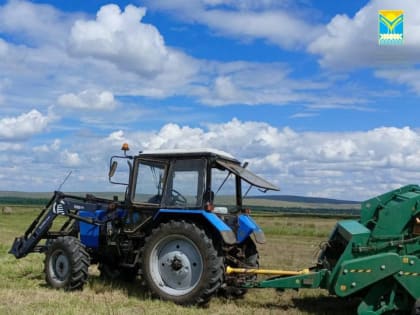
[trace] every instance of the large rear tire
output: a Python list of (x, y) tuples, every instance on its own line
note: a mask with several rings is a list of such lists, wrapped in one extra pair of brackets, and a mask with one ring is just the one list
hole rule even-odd
[(208, 236), (205, 231), (194, 224), (183, 221), (171, 221), (159, 225), (146, 240), (142, 256), (143, 276), (152, 293), (165, 300), (169, 300), (181, 305), (202, 304), (207, 303), (223, 282), (223, 260), (213, 242)]
[(84, 247), (77, 238), (70, 236), (63, 237), (60, 237), (50, 243), (47, 249), (44, 269), (46, 277), (46, 282), (54, 288), (61, 289), (68, 291), (82, 289), (88, 278), (89, 256)]

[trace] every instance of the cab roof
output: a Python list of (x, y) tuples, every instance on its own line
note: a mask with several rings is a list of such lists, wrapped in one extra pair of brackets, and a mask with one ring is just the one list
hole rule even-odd
[(277, 186), (272, 184), (264, 179), (241, 166), (239, 161), (230, 154), (220, 150), (214, 149), (205, 148), (201, 149), (181, 149), (161, 150), (140, 152), (139, 157), (150, 158), (162, 158), (166, 159), (182, 157), (183, 158), (200, 158), (205, 157), (210, 158), (214, 158), (217, 164), (240, 177), (247, 182), (252, 185), (264, 190), (272, 190), (276, 191), (280, 190)]
[(158, 157), (164, 158), (163, 157), (167, 158), (176, 157), (213, 157), (218, 159), (222, 159), (230, 161), (237, 163), (241, 163), (230, 154), (226, 152), (220, 150), (208, 148), (200, 148), (198, 149), (178, 149), (156, 150), (152, 150), (144, 151), (140, 152), (139, 157), (155, 157), (160, 158)]

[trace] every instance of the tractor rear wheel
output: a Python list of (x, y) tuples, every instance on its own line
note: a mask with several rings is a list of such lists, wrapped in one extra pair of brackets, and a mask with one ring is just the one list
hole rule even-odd
[(46, 282), (54, 288), (61, 289), (68, 291), (79, 289), (82, 289), (87, 280), (89, 263), (89, 256), (84, 247), (77, 238), (70, 236), (66, 236), (64, 237), (60, 237), (51, 242), (46, 253), (45, 266), (44, 270), (46, 277)]
[(181, 305), (206, 304), (221, 285), (223, 280), (223, 260), (214, 244), (205, 231), (194, 224), (183, 221), (170, 221), (167, 223), (163, 223), (153, 230), (151, 234), (146, 240), (142, 256), (143, 276), (152, 293), (165, 300), (169, 300)]

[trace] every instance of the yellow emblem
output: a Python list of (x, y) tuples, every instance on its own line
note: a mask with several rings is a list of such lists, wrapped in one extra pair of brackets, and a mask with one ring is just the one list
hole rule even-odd
[(404, 14), (403, 10), (379, 10), (379, 45), (397, 45), (403, 43), (403, 30)]

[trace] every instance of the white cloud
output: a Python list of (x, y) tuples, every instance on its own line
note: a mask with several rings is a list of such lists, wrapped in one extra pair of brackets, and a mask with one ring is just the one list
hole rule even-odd
[(24, 140), (29, 138), (34, 135), (44, 131), (48, 124), (50, 120), (48, 116), (44, 116), (38, 111), (34, 109), (27, 113), (22, 114), (16, 117), (8, 117), (0, 119), (0, 141)]
[[(136, 68), (147, 67), (151, 60), (135, 58), (135, 45), (140, 35), (133, 26), (122, 35), (119, 43), (123, 45), (116, 52), (121, 54), (113, 59), (108, 55), (104, 57), (99, 55), (83, 55), (83, 58), (69, 54), (68, 45), (54, 45), (49, 43), (47, 39), (38, 41), (35, 46), (30, 38), (17, 43), (7, 42), (7, 38), (16, 38), (20, 33), (14, 29), (4, 29), (5, 38), (0, 39), (0, 72), (3, 78), (8, 81), (7, 88), (3, 89), (4, 103), (14, 103), (15, 107), (24, 110), (35, 105), (42, 106), (56, 102), (58, 97), (71, 91), (91, 90), (96, 91), (107, 91), (112, 85), (112, 92), (116, 95), (124, 95), (160, 97), (164, 97), (178, 93), (185, 94), (200, 62), (164, 45), (163, 49), (168, 52), (166, 60), (161, 60), (163, 65), (161, 71), (156, 67), (154, 74), (137, 71)], [(49, 33), (42, 33), (46, 37), (51, 36), (51, 41), (60, 39), (68, 43), (72, 25), (66, 22), (76, 19), (72, 14), (59, 11), (55, 12), (63, 17), (64, 25), (49, 25), (50, 28), (60, 32), (54, 36)], [(144, 45), (154, 47), (153, 36), (142, 38)], [(146, 34), (149, 29), (156, 29), (151, 25), (147, 25), (137, 21), (139, 28), (144, 28)], [(42, 14), (34, 14), (34, 18), (39, 17), (38, 25), (43, 23)], [(96, 23), (95, 20), (89, 21), (79, 16), (78, 22), (89, 22)], [(30, 3), (36, 13), (39, 5)], [(130, 19), (125, 15), (119, 19), (125, 21)], [(139, 49), (140, 58), (144, 49)], [(23, 6), (17, 6), (15, 10), (20, 10)], [(154, 51), (149, 50), (152, 59)]]
[(109, 61), (125, 71), (133, 71), (142, 76), (153, 77), (165, 72), (179, 71), (182, 74), (188, 75), (190, 71), (194, 72), (192, 60), (182, 53), (166, 46), (163, 38), (155, 26), (141, 22), (147, 12), (145, 8), (128, 5), (122, 12), (117, 5), (111, 5), (102, 6), (97, 15), (96, 20), (93, 21), (77, 20), (71, 30), (70, 45), (70, 50), (75, 56), (92, 57)]
[(49, 153), (58, 151), (60, 147), (61, 142), (59, 139), (55, 139), (50, 145), (45, 144), (38, 146), (33, 147), (32, 149), (34, 153), (41, 153), (41, 154), (45, 153)]
[(26, 40), (34, 44), (43, 44), (47, 43), (50, 45), (64, 45), (65, 41), (65, 34), (75, 18), (81, 14), (64, 14), (52, 6), (44, 4), (35, 4), (27, 1), (15, 0), (10, 0), (4, 5), (0, 7), (0, 33), (13, 33), (17, 38)]
[(64, 166), (73, 167), (75, 167), (80, 166), (81, 162), (81, 160), (78, 153), (74, 152), (69, 152), (67, 149), (62, 152), (61, 153), (61, 164), (62, 162)]
[[(51, 173), (55, 170), (59, 170), (59, 162), (61, 157), (60, 150), (61, 140), (56, 139), (52, 142), (46, 143), (40, 145), (36, 145), (32, 147), (31, 164), (35, 165), (39, 168), (39, 165), (49, 164), (51, 168)], [(30, 143), (25, 145), (30, 146)]]
[[(356, 13), (354, 17), (350, 17), (344, 14), (336, 15), (327, 25), (323, 34), (313, 41), (308, 47), (309, 52), (320, 56), (320, 64), (325, 67), (332, 69), (350, 70), (356, 67), (370, 67), (402, 65), (410, 65), (420, 63), (420, 56), (418, 52), (420, 48), (420, 13), (417, 2), (409, 1), (373, 0), (368, 3)], [(378, 11), (385, 8), (392, 8), (403, 9), (406, 13), (404, 21), (404, 44), (400, 46), (382, 46), (378, 45)]]
[(58, 104), (64, 107), (69, 108), (77, 109), (98, 110), (110, 110), (114, 109), (116, 104), (114, 96), (111, 92), (107, 91), (102, 91), (86, 90), (76, 94), (72, 93), (60, 95), (58, 99)]
[[(121, 143), (128, 142), (131, 150), (129, 154), (137, 154), (138, 150), (178, 149), (211, 147), (231, 153), (242, 161), (249, 161), (249, 169), (280, 186), (283, 194), (310, 195), (357, 200), (363, 200), (405, 184), (416, 183), (420, 174), (420, 131), (409, 128), (382, 127), (365, 131), (351, 132), (307, 132), (297, 131), (287, 127), (279, 128), (263, 122), (233, 120), (227, 122), (197, 127), (169, 123), (154, 131), (140, 132), (125, 130), (116, 130), (103, 137), (74, 137), (70, 139), (55, 139), (35, 146), (29, 155), (21, 155), (22, 146), (12, 147), (0, 147), (0, 150), (10, 148), (6, 160), (0, 155), (0, 174), (4, 174), (6, 178), (22, 177), (23, 184), (16, 185), (6, 180), (0, 183), (0, 189), (6, 189), (10, 186), (34, 190), (53, 190), (58, 186), (70, 168), (77, 171), (66, 184), (66, 191), (112, 191), (119, 188), (108, 184), (107, 175), (110, 155), (120, 154)], [(82, 182), (76, 180), (79, 175), (86, 179)]]
[[(0, 72), (10, 83), (3, 92), (3, 103), (7, 103), (9, 94), (13, 96), (13, 103), (25, 109), (34, 104), (51, 104), (57, 101), (65, 108), (83, 108), (112, 109), (115, 104), (108, 93), (108, 99), (100, 100), (93, 94), (112, 89), (113, 96), (143, 96), (161, 98), (176, 95), (192, 97), (202, 104), (217, 106), (233, 104), (258, 105), (267, 104), (282, 105), (286, 104), (315, 105), (322, 100), (331, 104), (335, 108), (357, 108), (350, 98), (345, 105), (340, 103), (344, 98), (332, 95), (318, 95), (323, 91), (332, 91), (331, 86), (335, 84), (334, 80), (326, 78), (293, 79), (294, 74), (291, 68), (282, 63), (234, 62), (221, 62), (196, 59), (166, 45), (163, 37), (155, 26), (143, 22), (145, 9), (129, 5), (122, 11), (115, 5), (106, 5), (99, 10), (95, 19), (79, 18), (72, 26), (66, 21), (74, 21), (76, 16), (56, 10), (54, 14), (66, 16), (64, 25), (54, 28), (61, 33), (58, 37), (68, 40), (68, 47), (52, 47), (46, 42), (40, 42), (39, 47), (30, 47), (10, 43), (0, 40), (0, 52), (5, 45), (7, 52), (0, 66)], [(270, 9), (274, 4), (260, 2), (259, 7)], [(38, 9), (38, 4), (28, 4), (36, 13)], [(43, 13), (39, 13), (37, 24), (42, 24)], [(252, 5), (250, 1), (244, 9), (251, 10)], [(17, 6), (16, 10), (24, 10), (24, 6)], [(105, 125), (103, 117), (94, 117), (100, 120)], [(50, 87), (53, 78), (55, 88)], [(232, 7), (238, 4), (228, 2)], [(67, 91), (86, 91), (71, 93)]]
[(284, 1), (280, 2), (270, 1), (196, 1), (192, 2), (187, 0), (168, 1), (160, 0), (147, 1), (149, 7), (166, 11), (171, 14), (173, 14), (185, 21), (193, 23), (200, 23), (206, 25), (213, 30), (225, 36), (232, 36), (241, 39), (264, 39), (281, 47), (290, 49), (305, 45), (317, 36), (321, 30), (321, 26), (314, 23), (306, 22), (311, 19), (311, 14), (303, 15), (304, 10), (300, 10), (302, 17), (295, 14), (296, 10), (290, 10), (290, 6), (294, 6), (291, 1)]
[(209, 79), (209, 83), (204, 86), (194, 86), (190, 93), (200, 98), (201, 102), (208, 105), (217, 106), (232, 104), (257, 105), (267, 104), (282, 105), (298, 102), (302, 104), (310, 104), (319, 102), (319, 97), (313, 95), (314, 91), (320, 93), (326, 90), (332, 83), (327, 80), (297, 80), (293, 79), (289, 67), (281, 63), (262, 63), (238, 61), (239, 62), (221, 63), (212, 63), (208, 68), (214, 74)]
[(266, 123), (258, 122), (244, 122), (234, 119), (228, 123), (212, 124), (202, 128), (194, 128), (172, 124), (167, 124), (154, 133), (129, 133), (120, 131), (108, 138), (128, 141), (132, 147), (144, 150), (211, 147), (226, 151), (241, 159), (250, 161), (249, 168), (282, 187), (283, 193), (296, 194), (315, 194), (319, 196), (359, 200), (365, 199), (393, 188), (413, 182), (420, 173), (420, 132), (409, 128), (382, 127), (362, 132), (297, 132), (289, 128), (278, 129)]
[(218, 10), (202, 12), (201, 21), (225, 35), (236, 36), (242, 36), (246, 38), (259, 38), (266, 39), (271, 42), (284, 48), (293, 48), (304, 44), (310, 41), (319, 31), (317, 27), (307, 23), (302, 19), (295, 17), (289, 13), (280, 10), (263, 12), (234, 12)]
[(243, 0), (239, 1), (235, 0), (198, 0), (197, 2), (201, 3), (206, 7), (210, 8), (214, 7), (223, 6), (240, 10), (265, 10), (284, 9), (291, 8), (298, 4), (305, 4), (305, 1), (285, 0)]
[(8, 52), (8, 45), (6, 41), (4, 41), (1, 37), (0, 39), (0, 56), (5, 56)]
[(375, 71), (375, 75), (379, 78), (385, 79), (393, 83), (402, 84), (408, 86), (412, 91), (418, 95), (420, 95), (420, 69), (415, 69), (403, 68), (405, 69), (398, 68), (400, 69), (395, 69), (379, 70)]
[(310, 112), (301, 112), (291, 115), (290, 118), (298, 119), (303, 118), (307, 118), (319, 116), (319, 113), (308, 111)]
[(104, 143), (108, 143), (109, 146), (120, 146), (125, 142), (127, 142), (127, 140), (123, 131), (121, 130), (117, 130), (119, 131), (112, 132), (107, 138), (103, 140)]
[[(399, 185), (418, 180), (420, 160), (419, 131), (408, 127), (402, 128), (383, 127), (362, 132), (303, 132), (287, 128), (279, 128), (266, 123), (234, 120), (225, 123), (197, 126), (197, 121), (212, 121), (214, 112), (197, 113), (197, 108), (184, 113), (163, 106), (157, 109), (134, 103), (130, 96), (164, 97), (174, 95), (195, 97), (202, 103), (214, 106), (230, 104), (297, 104), (310, 110), (295, 117), (318, 113), (318, 109), (339, 108), (363, 110), (369, 100), (361, 95), (359, 86), (349, 93), (337, 87), (340, 83), (347, 84), (349, 80), (313, 77), (303, 80), (284, 63), (220, 62), (195, 59), (167, 45), (156, 27), (144, 22), (145, 9), (129, 6), (122, 11), (116, 6), (104, 6), (93, 19), (62, 12), (49, 6), (20, 1), (11, 1), (1, 8), (0, 33), (6, 35), (0, 41), (0, 93), (4, 98), (0, 121), (0, 151), (9, 151), (0, 157), (0, 174), (5, 178), (21, 178), (20, 182), (0, 181), (0, 189), (11, 187), (18, 189), (53, 190), (61, 181), (67, 167), (83, 169), (82, 175), (69, 180), (69, 190), (114, 190), (114, 186), (108, 187), (106, 175), (110, 155), (118, 153), (122, 142), (129, 142), (133, 153), (145, 149), (211, 147), (222, 149), (250, 162), (250, 168), (280, 185), (285, 193), (312, 194), (351, 199), (363, 199)], [(181, 11), (189, 4), (188, 20), (205, 24), (220, 34), (242, 39), (262, 38), (288, 49), (307, 45), (316, 34), (298, 38), (310, 24), (303, 21), (304, 17), (297, 16), (281, 30), (271, 29), (274, 17), (281, 18), (286, 6), (278, 5), (279, 1), (265, 0), (258, 1), (208, 0), (197, 2), (179, 0)], [(345, 53), (357, 48), (351, 62), (363, 65), (365, 61), (373, 64), (371, 47), (351, 47), (348, 35), (338, 32), (331, 53), (321, 45), (327, 43), (332, 31), (341, 27), (339, 17), (323, 36), (313, 43), (325, 66), (346, 65)], [(57, 115), (66, 115), (65, 107), (106, 109), (116, 107), (115, 98), (128, 95), (130, 106), (122, 113), (100, 111), (84, 112), (79, 123), (51, 125), (52, 115), (41, 109), (57, 102), (63, 107), (55, 107)], [(398, 76), (398, 71), (379, 70), (376, 75), (410, 87), (415, 91), (420, 91), (418, 70), (405, 71)], [(132, 132), (133, 128), (144, 128), (136, 120), (148, 121), (147, 128), (163, 121), (177, 121), (154, 131)], [(13, 144), (14, 140), (27, 140), (44, 132), (48, 129), (65, 134), (62, 139), (47, 139), (52, 134), (39, 136), (32, 142)], [(416, 45), (409, 25), (404, 47), (391, 48), (415, 51)], [(363, 19), (355, 17), (341, 23), (366, 23)], [(412, 21), (416, 21), (418, 10), (411, 10)], [(83, 184), (76, 182), (78, 177), (85, 178)], [(17, 23), (27, 13), (28, 19)], [(407, 62), (415, 62), (415, 55)], [(23, 149), (32, 154), (22, 154)], [(201, 13), (194, 18), (193, 12)], [(284, 31), (293, 33), (288, 37)], [(376, 34), (372, 40), (376, 45)]]
[(238, 101), (238, 100), (241, 96), (241, 94), (235, 86), (231, 79), (231, 78), (224, 76), (220, 76), (215, 79), (214, 88), (216, 98), (219, 99), (225, 100), (225, 102)]
[(22, 144), (18, 143), (8, 143), (0, 142), (0, 151), (8, 151), (6, 152), (15, 151), (20, 151), (25, 148), (24, 147)]
[(182, 127), (173, 123), (164, 125), (158, 134), (153, 135), (148, 139), (142, 141), (142, 146), (147, 150), (152, 150), (164, 148), (169, 148), (173, 149), (182, 148), (191, 148), (193, 143), (197, 144), (202, 142), (203, 137), (203, 131), (199, 128), (192, 128), (188, 126), (184, 126)]

